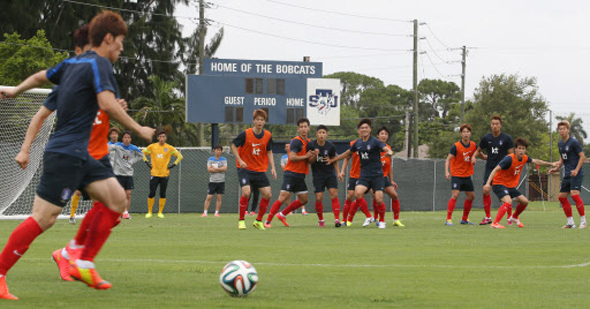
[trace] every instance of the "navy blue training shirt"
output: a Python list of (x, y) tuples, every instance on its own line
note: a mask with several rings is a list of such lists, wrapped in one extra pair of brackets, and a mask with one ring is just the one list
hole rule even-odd
[(58, 87), (57, 85), (53, 87), (52, 90), (45, 100), (44, 99), (43, 106), (52, 111), (55, 111), (57, 108), (57, 100), (59, 85)]
[(361, 178), (366, 177), (368, 178), (373, 177), (383, 177), (382, 165), (380, 158), (381, 157), (380, 153), (384, 147), (386, 147), (385, 143), (372, 136), (370, 136), (368, 140), (364, 143), (362, 138), (357, 139), (353, 144), (350, 149), (351, 152), (357, 152), (359, 156), (361, 168), (360, 176)]
[(508, 155), (508, 150), (514, 148), (514, 144), (512, 138), (507, 134), (501, 132), (499, 136), (495, 137), (491, 132), (483, 136), (479, 143), (479, 147), (487, 153), (486, 167), (487, 170), (493, 170), (499, 163), (502, 159)]
[[(559, 152), (563, 161), (564, 168), (566, 177), (570, 176), (572, 170), (575, 170), (579, 162), (580, 158), (579, 153), (584, 152), (579, 142), (575, 138), (571, 137), (564, 143), (563, 140), (559, 140), (558, 144)], [(583, 170), (584, 169), (580, 169), (578, 175), (584, 175)]]
[(81, 55), (67, 59), (55, 66), (47, 70), (47, 77), (52, 83), (60, 85), (57, 100), (57, 123), (54, 131), (44, 151), (62, 153), (86, 159), (89, 155), (87, 148), (93, 123), (99, 110), (97, 95), (104, 91), (111, 91), (118, 97), (118, 89), (113, 72), (112, 63), (107, 59), (100, 56), (94, 51), (89, 51)]
[(334, 164), (328, 165), (326, 164), (327, 158), (332, 158), (336, 156), (336, 149), (333, 143), (326, 141), (324, 145), (320, 146), (316, 140), (308, 143), (308, 150), (314, 151), (312, 150), (318, 149), (319, 153), (316, 160), (311, 165), (312, 171), (314, 177), (321, 176), (330, 176), (335, 174)]

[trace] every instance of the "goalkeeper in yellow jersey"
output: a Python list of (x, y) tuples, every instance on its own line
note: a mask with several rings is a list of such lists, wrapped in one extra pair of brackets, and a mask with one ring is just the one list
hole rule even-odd
[[(160, 186), (160, 194), (158, 218), (164, 218), (163, 211), (166, 200), (166, 192), (170, 170), (176, 166), (184, 157), (172, 146), (166, 143), (167, 137), (166, 131), (162, 130), (157, 135), (158, 142), (151, 144), (143, 150), (143, 159), (147, 166), (151, 169), (150, 190), (148, 198), (148, 212), (145, 217), (147, 218), (151, 218), (157, 187)], [(176, 160), (172, 163), (170, 162), (171, 156), (175, 156)], [(149, 162), (147, 156), (151, 157), (151, 162)]]

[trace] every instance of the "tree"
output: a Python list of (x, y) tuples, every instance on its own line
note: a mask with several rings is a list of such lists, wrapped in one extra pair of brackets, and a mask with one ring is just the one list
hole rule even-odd
[(561, 116), (556, 116), (556, 120), (560, 121), (567, 120), (570, 124), (570, 135), (574, 137), (582, 146), (584, 143), (584, 139), (588, 136), (586, 131), (584, 130), (583, 125), (583, 120), (580, 118), (575, 117), (575, 113), (571, 112), (568, 116), (565, 117)]
[(380, 80), (376, 78), (368, 76), (353, 72), (338, 72), (323, 77), (328, 78), (337, 78), (341, 80), (342, 89), (341, 94), (341, 99), (342, 105), (351, 105), (357, 108), (357, 104), (360, 98), (361, 93), (367, 89), (383, 87), (384, 83)]
[(39, 71), (56, 65), (63, 60), (67, 58), (68, 54), (54, 51), (43, 30), (39, 30), (34, 37), (27, 40), (21, 39), (19, 33), (8, 34), (4, 34), (5, 39), (3, 44), (0, 44), (0, 85), (15, 86), (24, 80), (29, 76)]
[(450, 110), (452, 104), (460, 102), (460, 95), (461, 95), (459, 86), (454, 83), (440, 80), (423, 79), (418, 85), (418, 89), (420, 100), (422, 113), (426, 114), (429, 121), (438, 118), (445, 118)]

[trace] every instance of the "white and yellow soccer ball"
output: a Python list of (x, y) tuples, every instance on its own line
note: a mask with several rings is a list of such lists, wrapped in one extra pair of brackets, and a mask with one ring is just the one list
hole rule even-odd
[(258, 275), (256, 269), (249, 263), (242, 260), (237, 260), (229, 263), (224, 267), (220, 275), (220, 283), (222, 288), (230, 295), (234, 297), (245, 297), (254, 291), (258, 282)]

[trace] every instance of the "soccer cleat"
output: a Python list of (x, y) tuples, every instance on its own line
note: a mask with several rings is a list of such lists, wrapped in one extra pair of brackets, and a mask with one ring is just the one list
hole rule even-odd
[(485, 218), (485, 216), (479, 224), (480, 225), (485, 225), (490, 224), (492, 223), (492, 219), (490, 218)]
[(318, 221), (318, 226), (323, 228), (324, 226), (325, 228), (325, 221), (321, 220), (322, 221)]
[(69, 223), (73, 225), (76, 223), (75, 217), (70, 217), (69, 219)]
[(381, 229), (385, 229), (386, 227), (386, 223), (384, 222), (379, 222), (378, 228), (379, 227)]
[(152, 213), (147, 213), (145, 216), (145, 218), (152, 218)]
[(69, 273), (70, 269), (70, 264), (69, 260), (64, 257), (61, 253), (62, 249), (57, 249), (52, 253), (52, 257), (58, 267), (61, 279), (65, 281), (73, 281), (73, 279), (71, 278)]
[(393, 226), (405, 227), (405, 225), (401, 223), (402, 222), (398, 219), (399, 220), (395, 220), (393, 223)]
[(247, 229), (246, 228), (245, 221), (243, 220), (239, 220), (238, 227), (238, 229), (243, 230)]
[(491, 226), (492, 228), (499, 229), (504, 229), (506, 228), (498, 223), (492, 223)]
[(157, 216), (159, 218), (164, 218), (164, 215), (162, 213), (158, 213)]
[(255, 220), (253, 224), (253, 226), (259, 229), (260, 230), (265, 230), (265, 226), (264, 226), (263, 222), (256, 220)]
[(279, 212), (276, 216), (276, 218), (278, 218), (285, 226), (289, 227), (289, 224), (287, 222), (285, 217)]
[(512, 217), (509, 217), (507, 220), (507, 225), (512, 225), (513, 224), (513, 220)]
[(5, 276), (0, 276), (0, 299), (17, 300), (18, 300), (18, 297), (14, 296), (15, 295), (10, 294), (5, 280)]
[(474, 223), (468, 220), (461, 220), (460, 223), (462, 225), (475, 225)]
[(72, 265), (70, 269), (70, 276), (74, 279), (82, 282), (86, 284), (90, 287), (99, 290), (105, 290), (111, 288), (113, 285), (99, 277), (99, 275), (95, 268), (88, 268), (86, 269), (80, 268), (76, 265)]
[(270, 222), (266, 221), (264, 223), (264, 227), (267, 228), (271, 228), (272, 227)]
[(377, 220), (379, 219), (374, 217), (373, 220), (375, 223), (378, 228), (380, 224), (381, 223)]
[(581, 222), (579, 226), (580, 229), (583, 229), (587, 227), (587, 223), (585, 222)]
[(205, 213), (204, 213), (199, 217), (206, 217), (209, 216)]
[(445, 223), (445, 225), (450, 226), (454, 226), (454, 223), (453, 225), (452, 220), (446, 220)]
[(251, 216), (255, 216), (258, 214), (256, 212), (252, 211), (250, 211), (249, 215)]
[(124, 219), (131, 219), (131, 215), (130, 217), (129, 213), (124, 213), (122, 217)]
[(339, 219), (335, 219), (334, 223), (335, 221), (335, 226), (336, 228), (341, 227), (342, 224), (341, 223)]
[(215, 213), (214, 217), (215, 216), (216, 217), (220, 217), (219, 213)]
[(347, 221), (345, 225), (345, 226), (349, 227), (350, 225), (351, 227), (353, 222), (352, 221)]
[(288, 216), (289, 215), (293, 215), (293, 212), (289, 212)]
[(303, 214), (304, 216), (309, 214), (307, 211), (303, 210), (302, 212), (302, 216)]
[(515, 224), (520, 228), (523, 228), (524, 226), (520, 221), (519, 219), (514, 219), (513, 217), (512, 222)]
[(572, 229), (576, 228), (576, 225), (574, 224), (567, 224), (562, 227), (564, 229)]
[(373, 217), (368, 217), (370, 218), (366, 218), (366, 219), (362, 226), (365, 227), (369, 226), (371, 223), (375, 221)]

